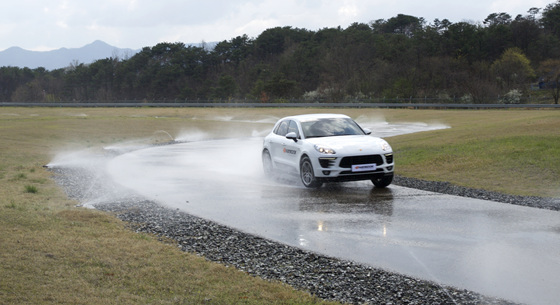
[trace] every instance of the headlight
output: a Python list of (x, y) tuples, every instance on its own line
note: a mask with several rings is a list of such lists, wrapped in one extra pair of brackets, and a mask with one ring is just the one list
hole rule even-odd
[(390, 145), (385, 141), (382, 141), (381, 145), (381, 149), (384, 151), (391, 151), (392, 149)]
[(326, 154), (335, 154), (336, 152), (332, 149), (331, 148), (319, 145), (314, 145), (314, 147), (319, 153)]

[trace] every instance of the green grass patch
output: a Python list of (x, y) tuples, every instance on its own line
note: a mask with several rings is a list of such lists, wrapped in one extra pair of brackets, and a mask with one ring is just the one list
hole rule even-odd
[(36, 186), (32, 185), (25, 185), (25, 192), (28, 193), (32, 193), (34, 194), (38, 192), (38, 190)]
[(390, 141), (396, 151), (397, 171), (401, 175), (436, 181), (448, 181), (458, 185), (495, 191), (509, 194), (554, 197), (560, 196), (560, 134), (555, 131), (560, 129), (560, 113), (553, 111), (490, 111), (470, 112), (451, 111), (438, 113), (440, 118), (453, 128), (424, 133), (394, 137)]

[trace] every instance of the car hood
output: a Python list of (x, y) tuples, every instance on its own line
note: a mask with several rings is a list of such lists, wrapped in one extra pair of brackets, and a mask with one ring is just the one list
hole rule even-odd
[(350, 153), (354, 152), (371, 153), (388, 153), (392, 150), (384, 151), (382, 149), (382, 144), (387, 142), (379, 137), (357, 135), (355, 136), (342, 136), (324, 137), (307, 139), (307, 141), (312, 144), (323, 145), (329, 147), (333, 149), (338, 153)]

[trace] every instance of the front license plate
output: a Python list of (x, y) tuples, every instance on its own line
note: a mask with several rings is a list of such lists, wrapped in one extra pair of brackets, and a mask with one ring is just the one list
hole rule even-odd
[(352, 165), (352, 172), (357, 172), (372, 171), (376, 170), (376, 165), (375, 163), (373, 164), (366, 164)]

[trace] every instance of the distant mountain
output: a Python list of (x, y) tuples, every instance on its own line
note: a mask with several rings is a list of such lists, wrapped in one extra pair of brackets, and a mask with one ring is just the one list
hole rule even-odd
[(0, 67), (4, 66), (27, 67), (33, 69), (40, 67), (44, 67), (48, 70), (53, 70), (67, 67), (74, 63), (81, 63), (88, 64), (97, 60), (112, 57), (129, 58), (141, 50), (125, 49), (114, 47), (102, 41), (98, 40), (92, 43), (79, 48), (65, 48), (49, 51), (31, 51), (23, 49), (19, 47), (12, 47), (0, 52)]

